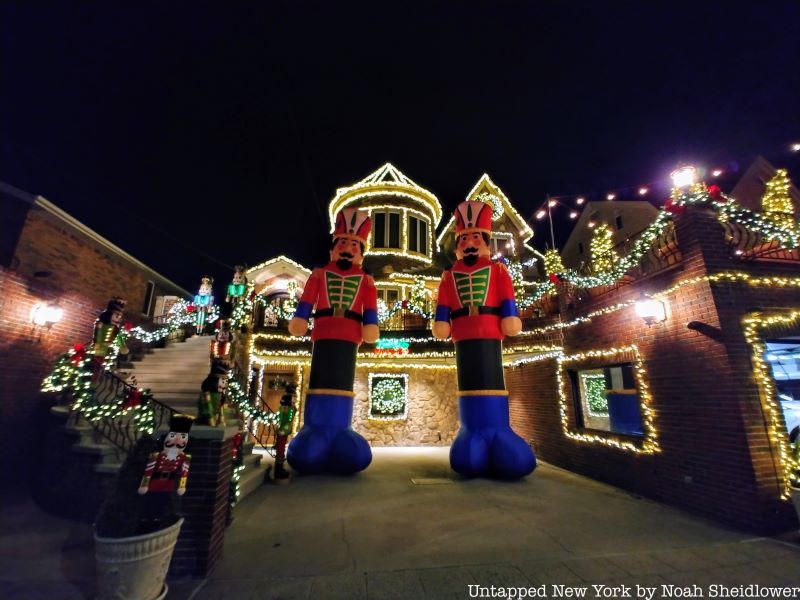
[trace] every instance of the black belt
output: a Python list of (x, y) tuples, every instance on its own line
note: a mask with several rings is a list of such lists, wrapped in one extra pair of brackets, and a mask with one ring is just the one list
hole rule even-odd
[(452, 320), (465, 316), (486, 315), (486, 314), (499, 316), (501, 313), (499, 307), (481, 306), (470, 306), (452, 311), (450, 316)]
[(361, 322), (362, 320), (362, 314), (351, 310), (327, 308), (315, 311), (314, 316), (315, 318), (324, 317), (335, 317), (346, 318)]

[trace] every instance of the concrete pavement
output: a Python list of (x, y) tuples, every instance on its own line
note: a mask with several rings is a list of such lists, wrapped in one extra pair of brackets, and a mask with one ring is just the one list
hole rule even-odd
[[(374, 463), (363, 473), (353, 478), (299, 477), (289, 486), (263, 486), (235, 508), (235, 521), (227, 531), (224, 557), (208, 579), (201, 581), (172, 582), (169, 598), (195, 600), (221, 598), (446, 598), (492, 597), (490, 586), (511, 586), (555, 598), (559, 591), (585, 597), (636, 597), (637, 583), (644, 595), (652, 588), (654, 598), (668, 597), (669, 585), (694, 586), (682, 591), (702, 591), (709, 598), (712, 585), (800, 586), (800, 535), (791, 533), (782, 540), (756, 538), (547, 465), (541, 465), (532, 476), (521, 482), (461, 480), (448, 469), (447, 448), (374, 449)], [(49, 517), (22, 501), (4, 508), (0, 560), (0, 598), (83, 598), (91, 594), (93, 572), (91, 535), (88, 527)], [(590, 584), (617, 586), (594, 589)]]

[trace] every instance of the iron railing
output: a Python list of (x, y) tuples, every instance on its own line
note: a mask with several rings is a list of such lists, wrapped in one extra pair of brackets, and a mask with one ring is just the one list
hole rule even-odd
[[(273, 457), (275, 456), (276, 429), (275, 418), (266, 423), (247, 418), (244, 414), (240, 414), (243, 429), (253, 441)], [(250, 404), (260, 412), (276, 417), (275, 411), (271, 409), (262, 394), (258, 394), (254, 385), (250, 385), (248, 396)], [(242, 390), (248, 389), (248, 378), (238, 364), (234, 364), (232, 371), (233, 378), (238, 382)]]
[(800, 248), (784, 248), (776, 240), (766, 240), (761, 233), (750, 229), (739, 223), (725, 220), (722, 224), (725, 235), (725, 240), (732, 256), (742, 261), (762, 261), (795, 262), (800, 261)]

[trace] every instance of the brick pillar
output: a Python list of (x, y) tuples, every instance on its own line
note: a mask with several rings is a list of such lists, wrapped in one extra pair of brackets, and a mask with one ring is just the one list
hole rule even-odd
[(187, 450), (192, 459), (186, 493), (182, 500), (182, 511), (185, 518), (170, 566), (170, 577), (201, 577), (209, 574), (222, 555), (229, 498), (229, 484), (232, 472), (232, 459), (233, 439), (238, 431), (237, 427), (220, 427), (194, 426), (191, 431), (190, 442)]

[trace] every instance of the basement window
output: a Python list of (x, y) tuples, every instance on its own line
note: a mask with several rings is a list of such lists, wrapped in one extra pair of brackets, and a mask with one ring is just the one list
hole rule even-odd
[(640, 396), (637, 386), (632, 362), (594, 368), (569, 371), (574, 396), (577, 423), (580, 428), (599, 430), (620, 434), (644, 436), (644, 427)]

